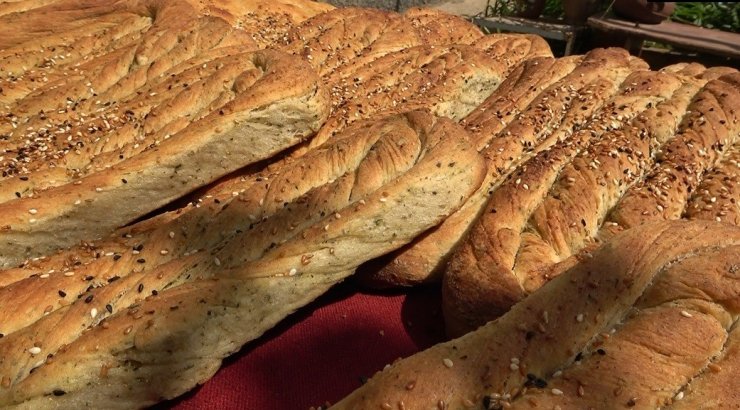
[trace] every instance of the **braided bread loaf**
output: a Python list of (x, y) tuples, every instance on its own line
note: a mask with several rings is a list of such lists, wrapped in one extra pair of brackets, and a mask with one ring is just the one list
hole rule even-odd
[(643, 408), (689, 409), (736, 408), (740, 402), (734, 378), (738, 370), (738, 317), (740, 313), (740, 228), (727, 224), (703, 221), (672, 221), (644, 225), (621, 233), (586, 260), (574, 266), (513, 307), (508, 313), (465, 336), (436, 346), (394, 364), (377, 374), (362, 387), (334, 406), (338, 409), (416, 408), (454, 409), (459, 408)]

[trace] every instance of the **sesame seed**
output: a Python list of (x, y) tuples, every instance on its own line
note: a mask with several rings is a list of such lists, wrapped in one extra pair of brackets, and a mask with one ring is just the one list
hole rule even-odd
[(584, 319), (584, 315), (581, 313), (579, 313), (576, 317), (576, 321), (580, 323), (581, 321), (582, 323)]
[(92, 308), (90, 312), (90, 314), (93, 319), (97, 316), (98, 312), (96, 308)]
[(553, 373), (552, 377), (554, 378), (558, 378), (558, 377), (562, 376), (562, 372), (563, 371), (559, 370), (554, 373)]
[(39, 277), (43, 279), (49, 278), (49, 274), (47, 273), (43, 273), (45, 274), (41, 274)]
[(380, 200), (379, 198), (380, 202), (385, 202), (388, 200), (385, 198), (380, 198)]
[(682, 391), (678, 393), (677, 393), (675, 397), (675, 400), (682, 400), (684, 397), (684, 392)]
[(35, 223), (36, 221), (36, 219), (35, 218), (31, 218), (30, 220), (29, 218), (29, 223)]
[(169, 253), (168, 250), (164, 249), (162, 250), (160, 250), (160, 254), (163, 255), (167, 255)]
[(558, 396), (563, 395), (563, 391), (559, 389), (555, 388), (554, 387), (551, 391), (552, 394)]
[(221, 262), (219, 258), (217, 257), (214, 258), (214, 263), (216, 266), (220, 266), (221, 264)]
[(29, 347), (28, 352), (33, 355), (37, 355), (37, 354), (41, 353), (41, 348), (37, 347), (38, 346), (34, 346), (30, 348)]
[(520, 362), (519, 358), (515, 357), (513, 357), (510, 359), (511, 363), (517, 364), (521, 363)]
[(37, 209), (31, 208), (28, 212), (33, 215), (37, 214), (38, 210), (37, 212)]
[(96, 187), (95, 190), (97, 192), (102, 192), (102, 188), (98, 187)]
[(519, 365), (515, 363), (511, 363), (509, 367), (510, 367), (510, 370), (515, 371), (519, 369)]
[(683, 310), (680, 313), (683, 317), (690, 318), (694, 316), (688, 312), (684, 310)]
[(297, 269), (295, 268), (291, 268), (288, 274), (290, 276), (295, 276), (297, 273)]
[(171, 239), (175, 237), (175, 233), (171, 231), (168, 235)]
[(443, 361), (444, 366), (448, 368), (452, 368), (453, 366), (453, 362), (452, 360), (448, 358), (444, 358)]

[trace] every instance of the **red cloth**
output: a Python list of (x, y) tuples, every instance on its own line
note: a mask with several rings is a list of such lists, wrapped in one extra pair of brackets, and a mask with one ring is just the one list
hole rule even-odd
[(174, 401), (159, 407), (181, 410), (206, 409), (292, 409), (307, 410), (312, 406), (319, 407), (327, 402), (334, 403), (361, 385), (362, 378), (367, 378), (397, 358), (408, 356), (444, 339), (439, 302), (441, 293), (436, 288), (412, 289), (404, 293), (356, 293), (357, 286), (350, 282), (336, 287), (318, 300), (285, 320), (258, 340), (245, 346), (240, 352), (225, 361), (218, 373), (204, 385)]

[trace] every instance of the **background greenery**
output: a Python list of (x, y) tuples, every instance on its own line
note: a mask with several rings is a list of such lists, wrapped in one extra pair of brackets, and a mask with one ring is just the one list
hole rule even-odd
[[(671, 19), (678, 22), (686, 23), (709, 28), (713, 28), (735, 32), (740, 32), (740, 3), (736, 2), (676, 2), (676, 9)], [(545, 7), (542, 16), (550, 18), (563, 18), (562, 0), (546, 0)], [(499, 10), (500, 14), (507, 14), (507, 8), (511, 7), (517, 1), (499, 1), (502, 5), (504, 10)], [(611, 1), (604, 1), (605, 8), (610, 5)]]
[(675, 21), (692, 24), (704, 27), (736, 32), (740, 32), (740, 4), (735, 2), (677, 2), (675, 12), (670, 18)]

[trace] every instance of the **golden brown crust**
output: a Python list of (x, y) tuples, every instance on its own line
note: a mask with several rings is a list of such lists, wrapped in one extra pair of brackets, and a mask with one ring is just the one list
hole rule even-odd
[(418, 46), (387, 54), (362, 67), (349, 67), (345, 70), (339, 70), (341, 77), (327, 79), (332, 98), (333, 112), (317, 134), (310, 142), (307, 149), (321, 146), (337, 132), (353, 122), (381, 112), (401, 112), (412, 109), (428, 109), (437, 115), (459, 120), (476, 107), (498, 86), (505, 76), (506, 68), (471, 46), (458, 45), (454, 46)]
[(740, 226), (740, 143), (736, 142), (735, 146), (729, 149), (722, 160), (713, 168), (702, 177), (702, 181), (687, 204), (684, 217), (691, 219), (716, 220), (725, 222)]
[[(516, 192), (499, 189), (466, 241), (453, 258), (445, 278), (445, 314), (449, 332), (457, 335), (470, 331), (503, 313), (515, 302), (567, 268), (583, 250), (593, 248), (599, 240), (608, 240), (623, 225), (611, 215), (620, 215), (625, 195), (641, 185), (643, 177), (649, 173), (658, 151), (668, 140), (665, 152), (675, 152), (673, 136), (678, 129), (692, 129), (692, 118), (700, 118), (703, 112), (713, 113), (717, 106), (708, 107), (705, 101), (707, 94), (719, 87), (719, 79), (709, 83), (702, 92), (694, 96), (706, 81), (703, 73), (692, 67), (687, 76), (675, 73), (688, 68), (658, 72), (638, 72), (625, 82), (625, 94), (604, 111), (607, 115), (587, 126), (608, 132), (596, 143), (578, 155), (562, 169), (547, 167), (546, 175), (558, 179), (544, 180), (545, 187), (527, 191), (532, 202), (523, 201)], [(534, 167), (528, 182), (525, 174), (518, 177), (529, 186), (542, 183), (544, 176), (537, 173), (538, 167)], [(687, 109), (693, 114), (679, 124)], [(728, 91), (724, 98), (730, 99), (733, 92)], [(676, 164), (689, 164), (682, 158)], [(650, 214), (643, 207), (638, 213)], [(676, 206), (683, 207), (681, 198)], [(733, 107), (728, 99), (726, 107)], [(680, 212), (670, 219), (678, 219)]]
[[(577, 67), (556, 82), (552, 83), (534, 99), (522, 113), (502, 130), (498, 131), (514, 114), (512, 108), (505, 116), (482, 116), (476, 111), (468, 126), (482, 119), (485, 123), (477, 123), (478, 145), (484, 147), (483, 153), (488, 162), (489, 172), (484, 185), (459, 212), (449, 218), (434, 230), (399, 252), (377, 273), (372, 273), (374, 282), (389, 285), (402, 285), (439, 280), (445, 264), (453, 251), (482, 210), (490, 194), (513, 169), (529, 157), (561, 140), (565, 139), (592, 116), (615, 91), (624, 78), (635, 69), (646, 69), (645, 63), (636, 62), (622, 49), (599, 49), (588, 54)], [(499, 98), (494, 98), (483, 108), (500, 110)], [(532, 98), (533, 94), (525, 93), (521, 100)], [(572, 66), (568, 63), (558, 67), (567, 69)]]
[(316, 16), (305, 21), (288, 32), (280, 48), (287, 52), (304, 57), (322, 77), (342, 66), (358, 60), (364, 65), (385, 54), (422, 44), (421, 40), (410, 23), (399, 14), (380, 10), (350, 7), (336, 9)]
[[(424, 112), (416, 112), (357, 125), (331, 145), (296, 160), (293, 169), (286, 168), (274, 176), (272, 188), (255, 186), (228, 204), (213, 208), (206, 225), (171, 224), (172, 235), (138, 237), (149, 240), (145, 246), (125, 249), (121, 258), (104, 257), (72, 270), (57, 270), (45, 277), (33, 276), (2, 289), (4, 301), (22, 296), (10, 289), (33, 283), (36, 306), (50, 302), (52, 310), (29, 309), (27, 318), (3, 318), (3, 326), (10, 326), (0, 341), (0, 379), (10, 380), (11, 388), (0, 388), (0, 405), (82, 407), (107, 400), (121, 407), (139, 407), (181, 394), (211, 376), (225, 357), (352, 272), (359, 263), (398, 247), (451, 213), (480, 184), (485, 166), (459, 126)], [(300, 171), (323, 175), (322, 179), (302, 180), (303, 190), (291, 198), (285, 197), (280, 186), (293, 186)], [(241, 230), (232, 225), (251, 211), (260, 221)], [(84, 289), (66, 272), (82, 275), (89, 271), (91, 288)], [(182, 253), (195, 234), (205, 248), (195, 253)], [(135, 269), (129, 273), (120, 265), (155, 265), (146, 270)], [(160, 256), (144, 261), (144, 251)], [(28, 352), (28, 346), (37, 346), (43, 353)], [(92, 357), (89, 350), (94, 344), (101, 347)], [(37, 362), (51, 352), (54, 360)], [(174, 258), (160, 252), (160, 248), (173, 252)], [(178, 375), (173, 378), (161, 378), (164, 372)], [(48, 394), (55, 391), (65, 391), (63, 396)], [(191, 236), (185, 242), (179, 236)]]
[[(642, 226), (625, 232), (593, 254), (591, 258), (575, 266), (514, 307), (505, 315), (474, 332), (399, 361), (377, 374), (359, 389), (336, 405), (337, 409), (373, 409), (382, 407), (429, 408), (462, 408), (474, 406), (525, 408), (584, 408), (659, 407), (669, 404), (693, 377), (699, 376), (706, 367), (728, 348), (724, 344), (739, 313), (740, 290), (735, 282), (740, 244), (740, 228), (726, 224), (702, 221), (674, 221)], [(718, 400), (734, 400), (735, 393), (715, 390)], [(667, 298), (656, 297), (656, 290)]]
[[(206, 111), (195, 116), (202, 118), (177, 128), (170, 138), (163, 135), (140, 152), (98, 172), (90, 173), (73, 182), (50, 188), (31, 196), (0, 203), (0, 211), (7, 227), (3, 232), (3, 264), (15, 264), (31, 254), (35, 256), (74, 244), (83, 239), (99, 238), (180, 196), (244, 165), (264, 159), (299, 142), (318, 128), (327, 114), (326, 95), (308, 67), (293, 57), (274, 51), (261, 51), (240, 56), (246, 65), (240, 70), (237, 65), (233, 85), (225, 98), (216, 98), (214, 104), (203, 107), (194, 104), (195, 112)], [(148, 192), (148, 201), (137, 200), (142, 191)], [(183, 99), (193, 98), (185, 91)]]
[(724, 408), (728, 409), (740, 407), (740, 392), (736, 389), (738, 372), (740, 372), (740, 327), (736, 321), (733, 329), (730, 333), (721, 354), (697, 376), (686, 385), (683, 390), (677, 393), (672, 404), (665, 408), (673, 410), (704, 410)]
[(480, 38), (471, 45), (482, 50), (488, 55), (501, 61), (508, 67), (512, 68), (521, 62), (534, 58), (553, 57), (552, 51), (546, 41), (539, 36), (526, 34), (491, 34)]
[(484, 37), (480, 29), (475, 25), (459, 16), (445, 12), (441, 10), (428, 8), (409, 8), (402, 15), (410, 20), (424, 44), (433, 45), (470, 44)]
[(610, 214), (608, 220), (625, 229), (651, 221), (676, 219), (680, 218), (690, 196), (697, 188), (703, 174), (722, 158), (725, 151), (737, 141), (740, 133), (740, 73), (736, 72), (708, 82), (692, 103), (690, 114), (684, 119), (680, 133), (666, 144), (658, 158), (655, 166), (642, 182), (629, 189)]
[(8, 14), (15, 13), (20, 13), (28, 11), (36, 8), (43, 7), (56, 1), (54, 0), (11, 0), (0, 3), (0, 16), (4, 16)]

